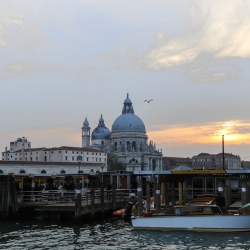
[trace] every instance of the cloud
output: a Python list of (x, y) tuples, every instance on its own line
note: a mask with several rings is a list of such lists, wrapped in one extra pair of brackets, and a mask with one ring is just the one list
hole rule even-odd
[(244, 144), (242, 143), (249, 144), (250, 138), (250, 121), (239, 121), (231, 121), (211, 123), (192, 126), (184, 125), (180, 125), (170, 126), (164, 130), (154, 131), (148, 132), (148, 136), (159, 144), (170, 146), (197, 144), (217, 144), (221, 143), (223, 134), (225, 139), (226, 144), (231, 145), (231, 144), (235, 145)]
[[(200, 62), (200, 59), (204, 60), (212, 58), (219, 60), (217, 63), (220, 63), (220, 59), (229, 58), (250, 58), (250, 2), (245, 0), (236, 1), (230, 0), (226, 2), (213, 0), (209, 1), (204, 1), (194, 0), (189, 7), (186, 30), (173, 38), (165, 29), (158, 32), (155, 44), (146, 53), (138, 63), (142, 65), (149, 70), (160, 70), (176, 66), (193, 63), (197, 60)], [(212, 72), (208, 74), (212, 80), (222, 80), (227, 79), (226, 72)], [(200, 67), (197, 64), (194, 70), (198, 69), (199, 72), (208, 66), (209, 62)]]

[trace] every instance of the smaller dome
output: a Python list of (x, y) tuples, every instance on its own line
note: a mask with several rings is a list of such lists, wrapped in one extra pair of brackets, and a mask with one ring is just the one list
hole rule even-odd
[(101, 114), (101, 118), (100, 116), (98, 127), (95, 128), (92, 133), (92, 140), (99, 139), (109, 139), (111, 134), (110, 130), (105, 126), (103, 117), (102, 116)]
[(85, 120), (83, 123), (84, 126), (88, 126), (89, 124), (89, 123), (86, 117)]
[(18, 137), (20, 138), (17, 138), (17, 142), (22, 142), (22, 138)]

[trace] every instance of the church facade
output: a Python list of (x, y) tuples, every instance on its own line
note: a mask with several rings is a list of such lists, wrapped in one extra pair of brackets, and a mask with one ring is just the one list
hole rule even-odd
[(101, 116), (98, 126), (94, 129), (90, 137), (90, 130), (89, 123), (86, 117), (83, 124), (82, 131), (82, 147), (86, 146), (98, 148), (114, 157), (119, 162), (123, 164), (127, 171), (147, 171), (162, 170), (162, 150), (156, 149), (156, 145), (151, 141), (148, 142), (148, 138), (145, 126), (143, 122), (138, 116), (134, 114), (134, 109), (131, 101), (128, 95), (123, 104), (122, 114), (116, 118), (111, 128), (111, 131), (105, 126), (103, 117)]

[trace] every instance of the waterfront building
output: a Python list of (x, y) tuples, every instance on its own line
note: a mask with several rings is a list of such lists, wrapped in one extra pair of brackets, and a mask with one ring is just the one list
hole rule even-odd
[[(223, 169), (223, 155), (222, 153), (216, 154), (200, 153), (199, 155), (195, 156), (192, 157), (192, 168), (195, 169), (202, 169), (206, 170), (215, 169)], [(227, 170), (234, 169), (241, 169), (241, 161), (240, 156), (236, 155), (234, 155), (231, 153), (224, 153), (224, 158), (225, 160), (224, 165), (225, 169), (229, 169)]]

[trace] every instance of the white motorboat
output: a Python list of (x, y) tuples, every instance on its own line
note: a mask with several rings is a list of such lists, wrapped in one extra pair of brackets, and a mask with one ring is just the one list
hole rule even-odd
[(250, 231), (250, 214), (234, 213), (227, 213), (223, 214), (220, 208), (216, 205), (214, 205), (214, 201), (210, 200), (210, 202), (202, 202), (202, 199), (198, 198), (182, 206), (176, 206), (168, 210), (162, 211), (159, 213), (146, 213), (141, 216), (132, 216), (131, 221), (134, 229), (137, 230), (182, 230), (214, 232), (246, 231)]

